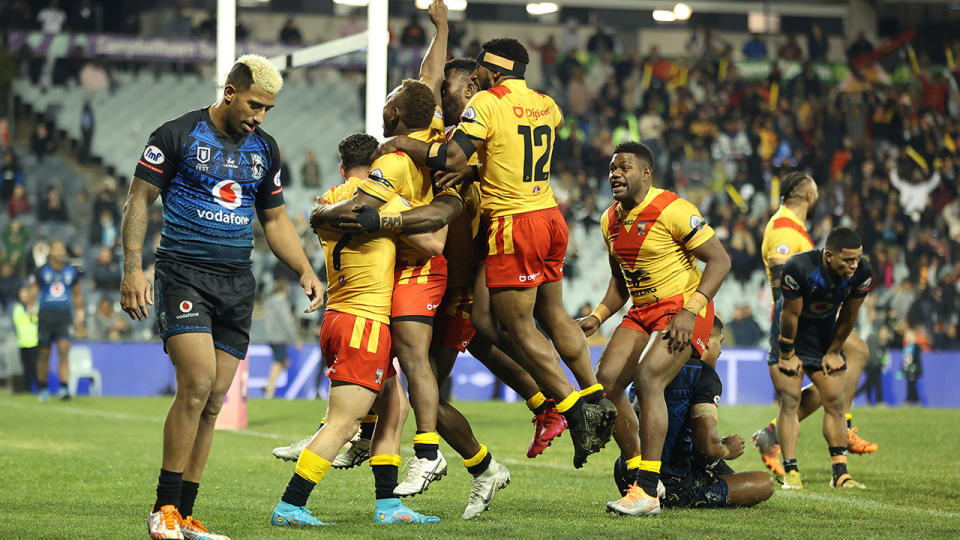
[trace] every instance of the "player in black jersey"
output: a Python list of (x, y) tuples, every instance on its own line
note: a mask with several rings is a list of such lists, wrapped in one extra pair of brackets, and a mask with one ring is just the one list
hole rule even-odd
[[(279, 149), (275, 140), (259, 127), (272, 106), (283, 83), (279, 73), (264, 57), (249, 55), (241, 57), (230, 70), (221, 99), (213, 105), (166, 122), (153, 132), (139, 160), (123, 212), (122, 237), (125, 263), (120, 295), (123, 308), (135, 321), (146, 318), (154, 289), (160, 335), (176, 370), (177, 392), (165, 421), (162, 465), (155, 504), (148, 520), (151, 538), (226, 538), (209, 533), (192, 515), (199, 482), (209, 451), (216, 419), (239, 362), (246, 355), (256, 283), (251, 270), (254, 213), (260, 221), (271, 250), (300, 276), (300, 283), (312, 302), (306, 311), (314, 311), (322, 305), (323, 288), (304, 253), (296, 231), (285, 210), (282, 193)], [(158, 196), (162, 196), (164, 221), (155, 270), (155, 289), (144, 276), (141, 259), (148, 207)]]
[(803, 488), (796, 462), (796, 444), (799, 432), (798, 409), (802, 379), (805, 372), (819, 391), (824, 409), (823, 432), (828, 444), (833, 465), (833, 477), (830, 484), (835, 487), (864, 487), (847, 473), (847, 434), (843, 408), (846, 361), (841, 347), (856, 325), (859, 309), (870, 289), (872, 270), (868, 261), (861, 258), (862, 246), (860, 237), (851, 229), (840, 227), (831, 231), (827, 238), (825, 249), (807, 251), (790, 257), (784, 267), (781, 282), (783, 301), (779, 313), (775, 313), (771, 336), (770, 361), (777, 357), (777, 370), (770, 370), (780, 406), (777, 424), (785, 468), (784, 488)]

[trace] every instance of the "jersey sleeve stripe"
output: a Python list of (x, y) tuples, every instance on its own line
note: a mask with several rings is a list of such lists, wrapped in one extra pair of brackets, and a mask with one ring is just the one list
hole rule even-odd
[(138, 164), (142, 165), (151, 170), (160, 174), (161, 174), (165, 173), (162, 170), (147, 163), (142, 160), (138, 160)]
[(702, 230), (705, 224), (702, 220), (697, 226), (693, 229), (682, 239), (681, 243), (685, 245), (699, 232)]
[(786, 217), (782, 217), (775, 220), (773, 226), (774, 229), (786, 228), (794, 230), (800, 234), (812, 245), (813, 243), (812, 239), (804, 227), (798, 224), (792, 220)]

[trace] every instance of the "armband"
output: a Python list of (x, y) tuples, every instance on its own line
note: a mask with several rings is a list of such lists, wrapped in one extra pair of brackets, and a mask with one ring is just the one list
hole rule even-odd
[(783, 338), (779, 338), (778, 342), (781, 353), (786, 353), (788, 354), (793, 352), (795, 347), (793, 341), (786, 341), (785, 342)]
[(429, 168), (437, 170), (446, 170), (447, 152), (447, 148), (446, 144), (432, 143), (428, 150), (425, 163)]
[(605, 305), (601, 303), (596, 306), (590, 314), (598, 319), (601, 324), (610, 317), (611, 313), (609, 309)]

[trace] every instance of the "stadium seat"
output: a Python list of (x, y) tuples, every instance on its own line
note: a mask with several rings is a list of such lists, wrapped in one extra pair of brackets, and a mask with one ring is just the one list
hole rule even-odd
[(71, 348), (69, 356), (70, 370), (70, 375), (68, 383), (70, 395), (76, 396), (78, 384), (81, 379), (90, 379), (89, 393), (94, 396), (98, 396), (102, 395), (102, 388), (101, 373), (93, 366), (93, 357), (91, 349), (87, 346), (74, 344)]

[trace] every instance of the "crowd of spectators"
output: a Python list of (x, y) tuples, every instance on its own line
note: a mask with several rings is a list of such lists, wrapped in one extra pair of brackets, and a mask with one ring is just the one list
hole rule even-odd
[[(777, 206), (778, 178), (790, 170), (806, 170), (816, 179), (822, 196), (810, 219), (812, 236), (819, 247), (832, 226), (847, 225), (859, 231), (875, 273), (865, 317), (874, 329), (887, 325), (892, 343), (901, 343), (907, 331), (926, 347), (959, 349), (957, 330), (960, 307), (960, 201), (957, 184), (960, 173), (960, 121), (956, 71), (932, 65), (922, 49), (914, 60), (905, 50), (872, 43), (862, 33), (845, 45), (849, 69), (817, 69), (830, 51), (824, 31), (814, 24), (806, 36), (751, 36), (740, 44), (725, 43), (703, 28), (694, 29), (681, 57), (667, 58), (653, 44), (642, 55), (619, 44), (616, 32), (597, 23), (589, 33), (572, 21), (541, 42), (526, 40), (531, 53), (538, 57), (540, 89), (555, 97), (565, 112), (565, 123), (555, 143), (552, 182), (567, 221), (595, 229), (611, 197), (604, 178), (612, 147), (626, 139), (641, 140), (655, 152), (656, 185), (676, 191), (700, 207), (733, 258), (731, 280), (753, 283), (762, 266), (759, 250), (764, 225)], [(68, 211), (55, 190), (45, 193), (39, 208), (31, 208), (8, 153), (5, 157), (0, 195), (11, 216), (30, 211), (45, 220), (74, 221), (72, 204)], [(99, 192), (85, 213), (90, 246), (109, 246), (115, 262), (119, 221), (117, 196)], [(428, 25), (414, 17), (392, 32), (392, 58), (400, 63), (411, 51), (421, 51), (429, 39)], [(315, 188), (323, 185), (331, 167), (310, 153), (288, 181)], [(22, 273), (26, 263), (12, 219), (3, 233), (3, 260)], [(216, 29), (214, 12), (197, 27), (179, 11), (164, 28), (196, 36), (210, 35)], [(450, 50), (454, 55), (475, 56), (480, 42), (455, 23), (450, 34)], [(737, 340), (755, 341), (756, 331), (749, 322), (766, 315), (736, 307)], [(770, 62), (768, 74), (759, 78), (741, 73), (734, 57)], [(288, 19), (277, 32), (277, 41), (294, 45), (305, 41), (295, 19)], [(363, 20), (354, 13), (345, 19), (337, 34), (346, 35), (364, 29)], [(50, 151), (39, 126), (30, 149), (39, 158)], [(70, 25), (77, 17), (68, 13), (63, 17), (46, 16), (30, 24)], [(8, 13), (24, 12), (24, 2), (8, 2)]]

